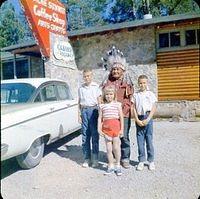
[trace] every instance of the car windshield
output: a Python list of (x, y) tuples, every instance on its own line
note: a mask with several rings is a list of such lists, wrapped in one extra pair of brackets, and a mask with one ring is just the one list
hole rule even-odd
[(5, 83), (1, 84), (1, 104), (5, 104), (20, 103), (24, 103), (28, 102), (32, 95), (36, 89), (35, 87), (29, 84), (25, 83)]

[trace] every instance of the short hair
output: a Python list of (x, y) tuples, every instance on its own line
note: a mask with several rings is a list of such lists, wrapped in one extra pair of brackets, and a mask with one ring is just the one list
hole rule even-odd
[(103, 91), (103, 102), (105, 103), (106, 102), (105, 95), (110, 92), (113, 92), (114, 94), (114, 100), (116, 100), (116, 88), (113, 86), (108, 86), (104, 88)]
[(147, 79), (148, 81), (148, 77), (145, 75), (141, 75), (138, 77), (138, 81), (141, 79)]
[(83, 70), (83, 73), (92, 72), (92, 69), (87, 68)]

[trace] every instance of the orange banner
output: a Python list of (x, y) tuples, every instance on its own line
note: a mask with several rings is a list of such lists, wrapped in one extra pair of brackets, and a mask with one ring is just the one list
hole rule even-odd
[(57, 0), (20, 0), (21, 2), (22, 8), (24, 9), (25, 15), (27, 19), (32, 30), (33, 34), (36, 39), (39, 46), (40, 46), (41, 52), (43, 56), (48, 57), (50, 56), (50, 32), (59, 35), (67, 36), (66, 27), (66, 13), (64, 5)]

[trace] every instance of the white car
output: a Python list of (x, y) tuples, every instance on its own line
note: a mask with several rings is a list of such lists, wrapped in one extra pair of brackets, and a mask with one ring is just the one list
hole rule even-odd
[(16, 157), (19, 164), (22, 168), (31, 168), (39, 164), (43, 156), (45, 144), (51, 143), (73, 132), (80, 130), (81, 126), (78, 120), (78, 101), (72, 97), (69, 87), (66, 82), (44, 78), (29, 78), (23, 79), (2, 80), (1, 83), (1, 161), (14, 157)]

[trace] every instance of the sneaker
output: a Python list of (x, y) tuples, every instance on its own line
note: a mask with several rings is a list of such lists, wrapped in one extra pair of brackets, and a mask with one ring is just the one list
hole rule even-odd
[(95, 160), (93, 161), (91, 166), (94, 168), (98, 167), (99, 165), (99, 164), (98, 160)]
[(122, 164), (122, 168), (123, 166), (125, 169), (129, 169), (130, 167), (130, 166), (129, 162), (125, 162), (127, 161), (120, 163)]
[(144, 163), (143, 162), (139, 162), (138, 166), (137, 164), (137, 169), (138, 171), (142, 171), (144, 167)]
[(149, 168), (148, 166), (149, 170), (153, 171), (154, 169), (155, 171), (155, 166), (154, 162), (150, 162), (149, 164)]
[(109, 175), (113, 173), (114, 173), (115, 169), (114, 171), (114, 168), (112, 168), (108, 167), (107, 171), (103, 174), (105, 175)]
[(83, 164), (82, 165), (83, 168), (88, 168), (89, 166), (89, 160), (85, 160)]
[(121, 176), (122, 174), (121, 167), (119, 166), (117, 167), (116, 167), (115, 171), (117, 176)]

